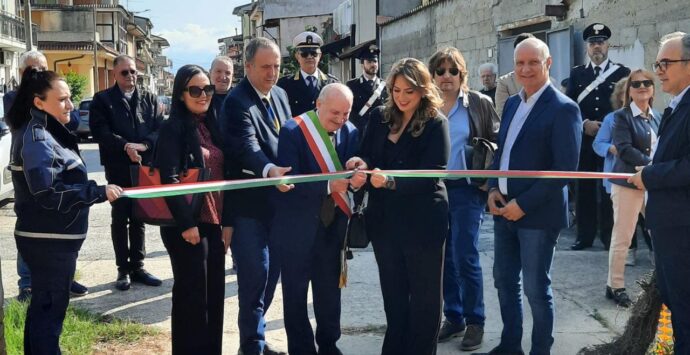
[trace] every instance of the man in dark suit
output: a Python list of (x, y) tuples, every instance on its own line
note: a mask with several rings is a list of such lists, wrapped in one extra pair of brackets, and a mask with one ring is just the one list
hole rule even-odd
[(320, 48), (323, 44), (323, 40), (318, 34), (309, 31), (305, 31), (296, 36), (293, 40), (293, 45), (296, 49), (295, 53), (295, 57), (299, 64), (300, 68), (296, 73), (284, 77), (279, 80), (277, 85), (285, 90), (288, 96), (291, 112), (296, 115), (315, 109), (315, 103), (321, 89), (328, 84), (332, 83), (339, 82), (337, 78), (329, 74), (325, 74), (318, 69), (318, 65), (322, 54)]
[(661, 82), (663, 91), (674, 96), (664, 113), (659, 130), (659, 138), (657, 146), (653, 150), (652, 164), (643, 168), (639, 167), (640, 171), (628, 180), (639, 188), (648, 190), (648, 199), (645, 220), (653, 238), (657, 283), (663, 301), (671, 311), (675, 354), (690, 354), (690, 273), (690, 218), (688, 218), (688, 209), (690, 205), (690, 34), (676, 32), (663, 37), (654, 67)]
[[(130, 166), (142, 163), (149, 163), (153, 160), (152, 152), (157, 140), (159, 125), (163, 118), (155, 94), (136, 88), (137, 71), (134, 59), (126, 54), (115, 57), (113, 71), (116, 84), (110, 88), (97, 93), (90, 106), (90, 127), (94, 140), (99, 144), (100, 160), (105, 169), (105, 174), (109, 184), (114, 184), (124, 187), (131, 187)], [(145, 235), (144, 224), (132, 218), (132, 205), (130, 199), (119, 199), (112, 204), (111, 235), (113, 242), (118, 272), (116, 287), (120, 290), (129, 290), (131, 281), (159, 287), (163, 282), (143, 269), (145, 253)]]
[[(288, 353), (293, 354), (316, 354), (314, 335), (308, 316), (308, 289), (311, 281), (313, 300), (313, 305), (317, 326), (318, 354), (342, 354), (335, 344), (340, 337), (341, 292), (339, 287), (340, 259), (350, 209), (336, 204), (334, 198), (347, 197), (350, 178), (329, 181), (300, 184), (290, 191), (280, 195), (274, 199), (276, 205), (272, 233), (278, 241), (282, 261), (281, 268), (285, 327), (288, 339)], [(293, 167), (289, 174), (311, 174), (324, 172), (319, 162), (331, 162), (330, 166), (344, 167), (346, 161), (354, 155), (358, 146), (357, 129), (348, 120), (352, 104), (352, 92), (343, 84), (329, 84), (323, 88), (317, 102), (317, 110), (305, 113), (289, 121), (281, 128), (278, 149), (278, 164)], [(311, 140), (318, 141), (325, 147), (333, 147), (336, 153), (333, 157), (326, 151), (314, 149), (307, 143)], [(359, 172), (352, 180), (353, 188), (359, 188), (365, 183), (366, 176)], [(330, 139), (323, 140), (318, 132), (326, 132)]]
[[(489, 210), (494, 216), (495, 249), (494, 276), (504, 326), (500, 344), (489, 354), (521, 354), (522, 325), (521, 274), (524, 279), (522, 283), (532, 310), (533, 321), (531, 354), (549, 354), (553, 341), (553, 329), (554, 313), (550, 274), (550, 269), (558, 236), (561, 229), (568, 226), (567, 195), (566, 179), (512, 179), (500, 178), (489, 180), (490, 191), (488, 201)], [(499, 148), (495, 155), (493, 168), (503, 170), (541, 170), (572, 171), (577, 168), (582, 129), (579, 107), (550, 84), (549, 69), (552, 62), (547, 45), (539, 39), (529, 38), (520, 43), (515, 50), (515, 72), (517, 79), (523, 87), (519, 94), (511, 97), (507, 101), (499, 134)]]
[[(584, 134), (582, 140), (579, 165), (580, 171), (590, 171), (599, 172), (603, 171), (603, 159), (593, 151), (592, 144), (605, 115), (612, 111), (610, 98), (616, 82), (630, 75), (630, 69), (620, 64), (614, 63), (608, 59), (609, 40), (612, 31), (606, 26), (600, 23), (593, 23), (583, 31), (583, 38), (587, 43), (587, 53), (590, 63), (572, 68), (567, 85), (566, 95), (579, 104), (582, 115)], [(577, 181), (576, 202), (577, 234), (577, 241), (571, 246), (571, 250), (581, 250), (591, 247), (598, 231), (603, 244), (608, 249), (610, 242), (613, 220), (611, 200), (605, 192), (600, 180), (581, 179)]]
[(360, 135), (364, 132), (373, 108), (384, 104), (388, 95), (385, 85), (385, 81), (377, 77), (379, 66), (379, 61), (378, 56), (380, 52), (377, 46), (373, 44), (364, 48), (359, 52), (358, 57), (361, 63), (362, 73), (360, 77), (348, 81), (346, 85), (350, 88), (354, 96), (350, 120), (358, 130)]
[[(240, 179), (283, 176), (290, 167), (280, 167), (275, 164), (277, 157), (279, 130), (291, 116), (286, 93), (275, 84), (279, 74), (281, 60), (280, 51), (276, 44), (268, 39), (260, 37), (250, 41), (245, 50), (245, 77), (228, 95), (223, 104), (220, 123), (223, 136), (228, 144), (225, 152), (227, 172), (231, 178)], [(231, 246), (237, 267), (239, 310), (238, 318), (240, 335), (240, 351), (246, 355), (269, 353), (265, 348), (265, 324), (264, 315), (271, 303), (280, 272), (279, 254), (270, 238), (272, 211), (271, 202), (275, 188), (266, 187), (233, 191), (225, 194), (224, 212), (232, 215), (234, 230), (224, 228), (224, 233), (232, 233)], [(294, 186), (280, 185), (280, 191), (286, 191)]]

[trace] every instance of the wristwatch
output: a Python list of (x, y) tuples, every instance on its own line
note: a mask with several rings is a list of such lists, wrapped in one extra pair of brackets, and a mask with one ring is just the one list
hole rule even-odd
[(395, 181), (393, 177), (389, 176), (386, 177), (385, 188), (388, 189), (393, 189), (395, 185)]

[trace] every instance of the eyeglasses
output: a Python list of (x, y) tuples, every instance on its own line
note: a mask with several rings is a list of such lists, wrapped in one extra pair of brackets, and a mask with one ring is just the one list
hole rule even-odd
[(452, 67), (448, 69), (442, 68), (438, 68), (435, 70), (435, 74), (438, 76), (443, 76), (446, 72), (447, 71), (453, 76), (457, 76), (459, 73), (460, 72), (458, 68), (454, 67)]
[(683, 62), (690, 62), (690, 59), (683, 59), (675, 60), (663, 59), (665, 60), (658, 61), (652, 64), (652, 67), (654, 71), (666, 71), (668, 67), (668, 65), (672, 63)]
[(194, 86), (190, 86), (184, 89), (184, 91), (187, 91), (192, 98), (198, 98), (201, 96), (202, 92), (207, 96), (211, 96), (215, 91), (215, 87), (212, 85), (207, 85), (203, 87)]
[(636, 88), (636, 89), (641, 87), (644, 86), (645, 88), (652, 87), (654, 84), (653, 80), (643, 80), (641, 81), (631, 81), (631, 87)]
[(315, 58), (321, 53), (316, 50), (300, 50), (299, 52), (301, 57), (303, 58), (307, 58), (310, 56)]
[(137, 71), (135, 70), (124, 70), (119, 73), (124, 77), (128, 77), (129, 75), (133, 75), (133, 76), (137, 74)]

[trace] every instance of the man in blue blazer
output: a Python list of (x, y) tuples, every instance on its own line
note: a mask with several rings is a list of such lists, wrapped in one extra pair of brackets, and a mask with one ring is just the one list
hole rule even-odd
[[(276, 206), (273, 222), (272, 238), (277, 239), (282, 261), (281, 268), (285, 327), (288, 339), (288, 353), (293, 354), (317, 354), (314, 342), (314, 335), (308, 316), (307, 296), (310, 282), (312, 287), (314, 313), (317, 325), (318, 354), (336, 355), (341, 353), (335, 344), (340, 337), (341, 292), (339, 287), (340, 263), (340, 252), (343, 246), (348, 217), (334, 201), (336, 195), (342, 193), (347, 195), (348, 187), (359, 188), (366, 180), (364, 173), (357, 173), (354, 178), (299, 184), (290, 191), (280, 195), (273, 200)], [(293, 167), (289, 174), (313, 174), (323, 172), (321, 166), (330, 159), (339, 161), (344, 168), (346, 161), (355, 155), (358, 144), (357, 128), (347, 120), (352, 107), (353, 93), (344, 84), (329, 84), (323, 88), (316, 102), (317, 111), (309, 113), (317, 120), (311, 127), (312, 131), (308, 131), (306, 120), (311, 120), (306, 114), (288, 121), (280, 131), (278, 154), (278, 164)], [(321, 151), (308, 141), (320, 141), (324, 146), (332, 144), (337, 158)], [(318, 123), (328, 135), (328, 141), (317, 134), (313, 135)]]
[[(276, 166), (279, 129), (291, 116), (285, 91), (275, 86), (280, 70), (281, 57), (279, 49), (275, 43), (265, 38), (259, 37), (250, 41), (245, 51), (245, 78), (228, 95), (223, 104), (220, 123), (223, 136), (226, 141), (225, 164), (226, 174), (232, 179), (240, 179), (283, 176), (291, 168)], [(273, 211), (270, 200), (277, 191), (271, 187), (231, 191), (225, 194), (223, 214), (231, 214), (234, 226), (223, 226), (223, 240), (230, 240), (237, 267), (239, 310), (238, 319), (240, 335), (240, 350), (244, 355), (265, 353), (265, 322), (264, 315), (272, 300), (280, 271), (279, 255), (269, 238)], [(287, 190), (292, 186), (280, 185), (278, 189)]]
[(652, 234), (656, 264), (657, 284), (663, 301), (671, 311), (675, 354), (690, 354), (690, 217), (688, 212), (690, 204), (690, 34), (676, 32), (663, 37), (654, 67), (661, 82), (663, 91), (674, 96), (663, 115), (658, 133), (659, 137), (658, 144), (652, 153), (653, 157), (652, 164), (643, 168), (634, 176), (628, 180), (639, 188), (648, 190), (648, 199), (645, 220)]
[[(490, 191), (488, 201), (490, 212), (494, 214), (495, 252), (493, 273), (498, 294), (502, 320), (504, 325), (500, 344), (489, 353), (494, 354), (522, 354), (521, 342), (522, 334), (522, 306), (520, 276), (522, 270), (524, 289), (532, 310), (533, 321), (531, 354), (548, 354), (553, 343), (553, 330), (554, 312), (550, 270), (556, 243), (561, 229), (568, 225), (567, 181), (559, 179), (510, 179), (500, 178), (489, 180)], [(499, 148), (495, 155), (493, 168), (503, 170), (537, 170), (576, 171), (580, 149), (582, 129), (579, 109), (577, 104), (553, 87), (549, 80), (549, 71), (552, 61), (547, 44), (538, 39), (531, 38), (523, 41), (515, 49), (515, 74), (524, 89), (507, 100), (499, 135)]]

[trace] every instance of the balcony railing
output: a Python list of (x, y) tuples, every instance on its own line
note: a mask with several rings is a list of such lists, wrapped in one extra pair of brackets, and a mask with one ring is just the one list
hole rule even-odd
[(13, 15), (6, 12), (0, 12), (0, 37), (24, 43), (26, 42), (26, 37), (23, 20)]

